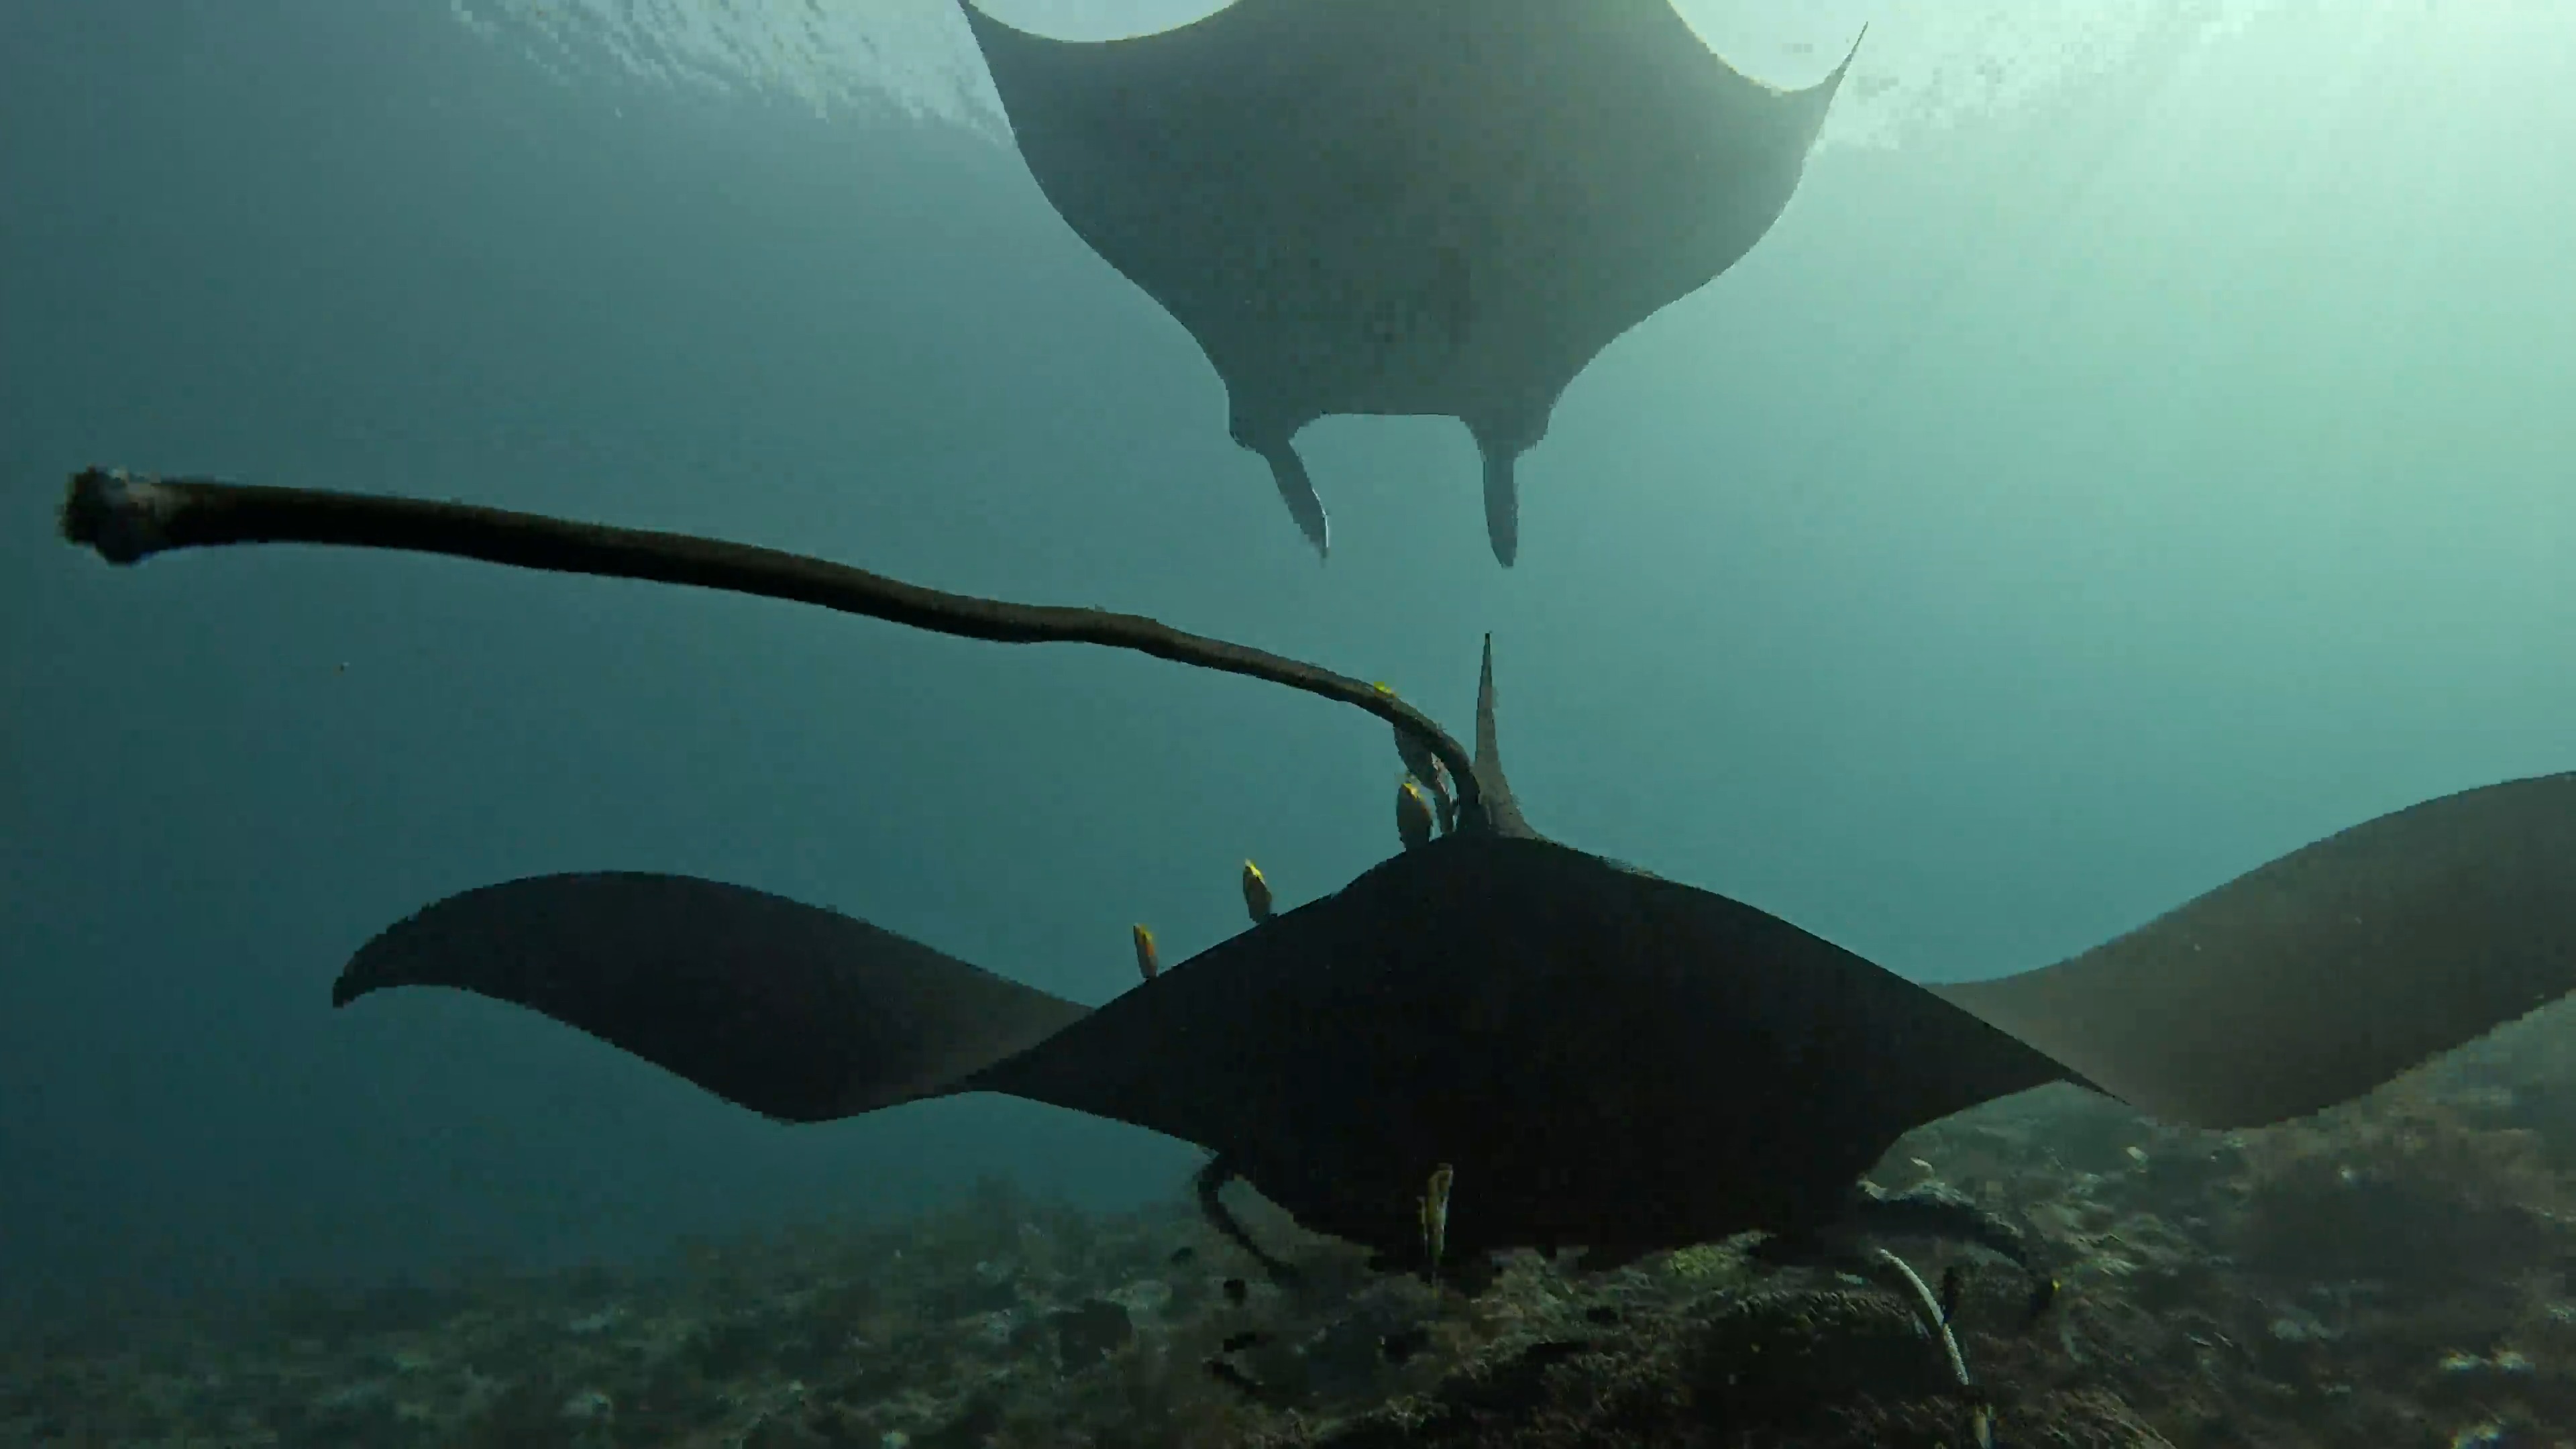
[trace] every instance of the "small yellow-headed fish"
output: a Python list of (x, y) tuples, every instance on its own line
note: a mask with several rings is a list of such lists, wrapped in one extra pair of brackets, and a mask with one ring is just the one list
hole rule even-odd
[(1146, 926), (1140, 923), (1133, 926), (1132, 931), (1137, 964), (1143, 979), (1150, 982), (1159, 975), (1159, 960), (1153, 932)]
[(1396, 806), (1396, 819), (1400, 838), (1405, 849), (1419, 848), (1430, 843), (1434, 818), (1431, 803), (1420, 786), (1410, 778), (1400, 781)]
[[(1454, 827), (1454, 808), (1446, 769), (1424, 743), (1400, 726), (1393, 730), (1397, 752), (1407, 771), (1427, 794), (1428, 803), (1435, 812), (1443, 834)], [(1382, 682), (1373, 687), (1392, 698), (1397, 697), (1392, 689)]]
[(1445, 1248), (1445, 1234), (1454, 1171), (1451, 1164), (1442, 1163), (1430, 1174), (1426, 1195), (1417, 1199), (1420, 1214), (1427, 1274), (1435, 1279)]
[(1264, 876), (1255, 863), (1246, 859), (1241, 874), (1241, 890), (1251, 919), (1257, 925), (1269, 921), (1274, 913), (1273, 895)]

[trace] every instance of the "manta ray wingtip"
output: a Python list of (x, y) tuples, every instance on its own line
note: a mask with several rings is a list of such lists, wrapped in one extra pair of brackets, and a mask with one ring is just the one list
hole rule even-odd
[(401, 955), (387, 949), (387, 938), (396, 937), (417, 919), (416, 915), (383, 932), (365, 944), (344, 963), (331, 985), (330, 1000), (334, 1009), (346, 1007), (360, 998), (391, 987), (420, 984), (416, 973), (400, 969)]
[(1815, 88), (1829, 95), (1837, 88), (1851, 66), (1868, 33), (1869, 25), (1865, 20), (1842, 58), (1832, 71)]
[(1829, 97), (1836, 92), (1852, 65), (1866, 37), (1869, 26), (1864, 22), (1844, 57), (1822, 84), (1823, 93)]
[(1802, 103), (1799, 108), (1807, 118), (1806, 143), (1810, 148), (1821, 129), (1825, 115), (1837, 95), (1867, 35), (1868, 25), (1864, 23), (1840, 62), (1825, 77), (1806, 89), (1792, 93), (1793, 99)]

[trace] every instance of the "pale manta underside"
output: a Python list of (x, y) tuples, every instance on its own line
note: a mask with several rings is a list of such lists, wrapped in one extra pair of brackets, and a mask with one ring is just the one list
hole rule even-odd
[(1280, 682), (1366, 708), (1406, 730), (1455, 777), (1458, 827), (1134, 987), (1095, 1011), (1030, 988), (842, 914), (714, 880), (630, 873), (543, 876), (469, 891), (432, 905), (359, 949), (333, 989), (336, 1003), (405, 984), (454, 987), (540, 1011), (777, 1120), (817, 1122), (958, 1092), (1001, 1091), (1197, 1142), (1308, 1226), (1413, 1262), (1422, 1254), (1421, 1198), (1436, 1168), (1455, 1172), (1446, 1243), (1451, 1254), (1578, 1244), (1617, 1256), (1762, 1230), (1795, 1245), (1853, 1226), (1910, 1226), (1855, 1181), (1903, 1131), (2045, 1082), (2074, 1082), (2177, 1124), (2237, 1128), (2294, 1118), (2345, 1100), (2576, 989), (2576, 774), (2521, 779), (2426, 801), (2309, 844), (2068, 962), (1977, 984), (1924, 988), (1754, 907), (1546, 840), (1526, 825), (1500, 765), (1489, 643), (1472, 755), (1407, 705), (1344, 676), (1125, 616), (952, 596), (773, 551), (402, 499), (125, 478), (91, 471), (74, 482), (65, 532), (119, 563), (187, 546), (285, 540), (418, 549), (556, 570), (659, 579), (790, 598), (986, 640), (1099, 642)]
[(1339, 413), (1448, 415), (1464, 421), (1481, 452), (1489, 541), (1506, 566), (1518, 550), (1517, 458), (1543, 438), (1560, 393), (1618, 335), (1727, 270), (1761, 238), (1785, 208), (1849, 60), (1811, 88), (1787, 92), (1741, 75), (1708, 50), (1666, 0), (1245, 0), (1169, 32), (1109, 42), (1062, 42), (1017, 31), (961, 0), (1032, 176), (1070, 228), (1188, 330), (1227, 387), (1232, 438), (1267, 461), (1287, 508), (1319, 554), (1329, 547), (1327, 516), (1291, 440), (1309, 421)]

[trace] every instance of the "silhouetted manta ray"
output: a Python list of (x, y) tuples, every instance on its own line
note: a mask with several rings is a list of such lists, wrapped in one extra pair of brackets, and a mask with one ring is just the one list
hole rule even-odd
[(1452, 415), (1466, 423), (1482, 454), (1486, 519), (1495, 556), (1509, 566), (1519, 547), (1515, 459), (1542, 439), (1561, 391), (1614, 338), (1729, 268), (1760, 239), (1786, 206), (1850, 57), (1819, 85), (1788, 93), (1741, 75), (1709, 51), (1666, 0), (1244, 0), (1175, 30), (1109, 42), (1062, 42), (1018, 31), (961, 0), (1031, 174), (1056, 210), (1087, 244), (1170, 313), (1198, 342), (1228, 390), (1232, 438), (1267, 461), (1287, 508), (1319, 554), (1328, 549), (1328, 519), (1291, 439), (1308, 422), (1336, 413)]
[(2576, 774), (2473, 788), (2383, 816), (2279, 858), (2107, 944), (2054, 966), (1976, 984), (1923, 988), (1756, 908), (1547, 840), (1525, 823), (1499, 760), (1489, 643), (1473, 755), (1394, 696), (1326, 670), (1098, 610), (1033, 608), (932, 591), (786, 553), (449, 504), (88, 472), (75, 479), (62, 514), (65, 535), (121, 563), (173, 548), (274, 540), (388, 547), (765, 594), (989, 640), (1099, 642), (1280, 682), (1360, 706), (1414, 734), (1454, 775), (1457, 828), (1088, 1010), (830, 910), (715, 881), (635, 872), (544, 876), (468, 891), (431, 906), (364, 945), (335, 984), (335, 1003), (397, 985), (447, 985), (539, 1010), (773, 1119), (817, 1122), (962, 1092), (997, 1091), (1142, 1126), (1211, 1149), (1202, 1200), (1229, 1231), (1215, 1188), (1238, 1174), (1305, 1225), (1410, 1264), (1425, 1258), (1421, 1202), (1435, 1170), (1454, 1170), (1445, 1246), (1456, 1257), (1518, 1246), (1583, 1245), (1605, 1260), (1762, 1229), (1793, 1255), (1852, 1230), (1937, 1231), (2012, 1248), (1981, 1216), (1871, 1193), (1858, 1178), (1906, 1130), (2044, 1082), (2074, 1082), (2177, 1124), (2239, 1128), (2297, 1117), (2341, 1101), (2576, 989)]

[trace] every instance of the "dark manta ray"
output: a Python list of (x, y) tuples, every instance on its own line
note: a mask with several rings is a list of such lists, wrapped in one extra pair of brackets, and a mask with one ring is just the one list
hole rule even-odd
[(1308, 422), (1336, 413), (1452, 415), (1466, 423), (1482, 455), (1487, 526), (1495, 556), (1509, 566), (1518, 552), (1517, 457), (1542, 439), (1561, 391), (1615, 337), (1724, 272), (1760, 239), (1786, 206), (1849, 58), (1819, 85), (1789, 93), (1744, 77), (1710, 52), (1666, 0), (1246, 0), (1165, 33), (1107, 42), (1061, 42), (1017, 31), (961, 0), (1031, 174), (1073, 231), (1191, 332), (1228, 389), (1232, 438), (1267, 461), (1291, 514), (1319, 554), (1328, 548), (1327, 517), (1291, 440)]
[(1583, 1245), (1602, 1261), (1761, 1229), (1795, 1252), (1859, 1230), (1946, 1231), (2010, 1249), (1982, 1218), (1867, 1190), (1859, 1178), (1904, 1131), (1992, 1098), (2049, 1082), (2077, 1082), (2174, 1122), (2226, 1128), (2295, 1118), (2355, 1095), (2576, 988), (2576, 774), (2464, 791), (2379, 818), (2288, 854), (2086, 955), (1976, 985), (1925, 989), (1756, 908), (1544, 839), (1527, 825), (1500, 766), (1489, 646), (1472, 754), (1393, 695), (1324, 670), (1097, 610), (1031, 608), (935, 592), (790, 554), (448, 504), (110, 475), (78, 477), (63, 512), (66, 535), (121, 563), (185, 546), (284, 540), (400, 548), (769, 594), (990, 640), (1100, 642), (1292, 685), (1365, 708), (1414, 735), (1454, 776), (1456, 827), (1093, 1008), (1055, 998), (833, 911), (720, 882), (653, 874), (548, 875), (470, 891), (433, 905), (364, 945), (336, 983), (336, 1002), (403, 985), (446, 985), (536, 1009), (775, 1119), (818, 1122), (956, 1092), (999, 1091), (1145, 1127), (1211, 1149), (1202, 1198), (1229, 1231), (1215, 1188), (1239, 1175), (1305, 1224), (1411, 1265), (1519, 1246)]

